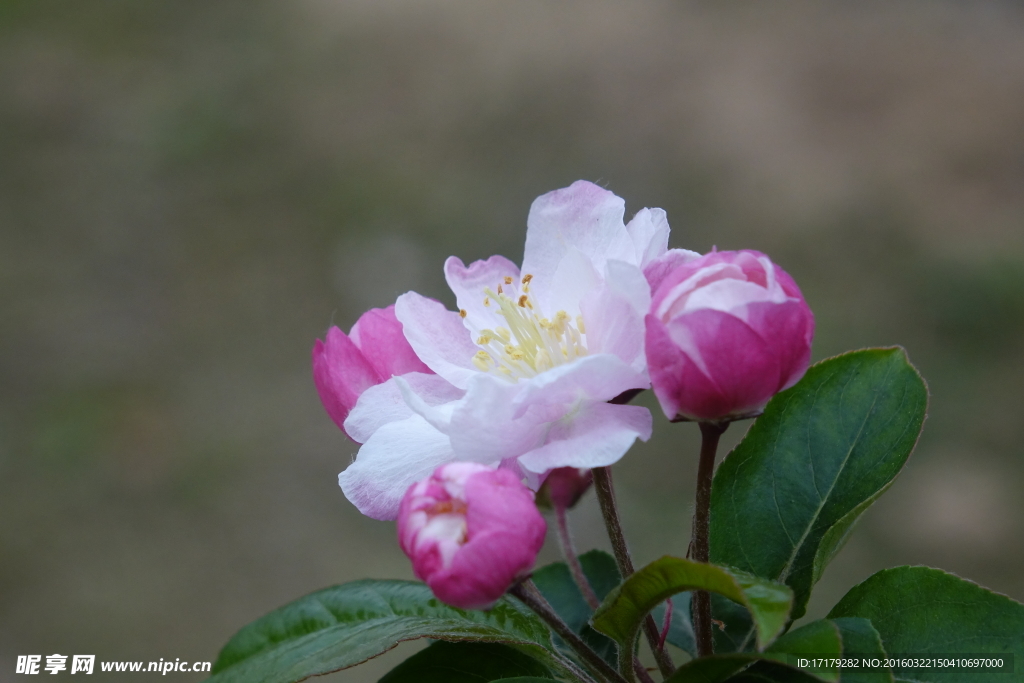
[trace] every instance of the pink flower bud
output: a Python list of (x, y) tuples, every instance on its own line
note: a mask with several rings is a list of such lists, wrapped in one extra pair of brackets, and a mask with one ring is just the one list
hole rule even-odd
[(797, 383), (809, 365), (815, 318), (792, 278), (760, 251), (711, 252), (697, 259), (679, 265), (664, 277), (653, 293), (651, 310), (646, 319), (646, 351), (653, 388), (666, 415), (671, 419), (680, 416), (694, 420), (715, 421), (758, 414), (773, 395)]
[(428, 478), (412, 485), (405, 494), (400, 505), (397, 522), (400, 546), (412, 561), (415, 575), (426, 582), (436, 596), (445, 603), (464, 609), (489, 609), (514, 582), (529, 572), (544, 541), (546, 526), (533, 501), (533, 493), (509, 470), (492, 468), (474, 463), (456, 462), (441, 466)]
[(592, 470), (570, 467), (552, 469), (547, 475), (537, 494), (537, 503), (538, 507), (569, 509), (575, 505), (592, 484), (593, 480)]
[(329, 328), (325, 342), (317, 340), (312, 351), (312, 360), (314, 381), (322, 402), (329, 415), (343, 431), (346, 418), (362, 393), (370, 387), (383, 382), (393, 376), (412, 372), (433, 373), (419, 359), (404, 336), (402, 324), (396, 319), (393, 305), (383, 309), (371, 309), (361, 316), (347, 335), (336, 327)]

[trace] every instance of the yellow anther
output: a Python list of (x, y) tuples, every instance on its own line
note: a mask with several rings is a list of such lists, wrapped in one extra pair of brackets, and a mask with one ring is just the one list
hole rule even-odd
[(490, 306), (490, 298), (486, 296), (483, 302), (484, 306)]
[(532, 280), (533, 276), (532, 274), (527, 274), (523, 276), (522, 280), (522, 284), (527, 285)]
[(576, 319), (577, 328), (581, 334), (586, 334), (586, 331), (582, 315), (578, 315)]
[(507, 344), (504, 348), (505, 353), (511, 356), (517, 352), (517, 348), (511, 344)]
[(524, 294), (519, 297), (518, 301), (518, 305), (525, 308), (528, 302), (528, 297)]
[(480, 370), (485, 372), (491, 369), (489, 362), (491, 359), (490, 355), (481, 350), (475, 354), (472, 360), (473, 364)]
[(500, 294), (498, 295), (503, 294), (503, 289), (501, 284), (499, 284), (497, 288), (497, 293)]
[(510, 276), (505, 276), (504, 279), (504, 283), (508, 285), (512, 284), (514, 279)]
[(553, 323), (549, 319), (545, 318), (540, 318), (538, 323), (541, 327), (545, 329), (550, 329), (554, 327)]
[(492, 338), (486, 335), (481, 335), (477, 340), (476, 344), (483, 346), (488, 345), (492, 340)]
[(459, 314), (461, 318), (466, 318), (468, 314), (466, 310), (464, 309), (460, 309)]
[(563, 323), (565, 322), (570, 318), (566, 311), (560, 309), (556, 314), (555, 318), (557, 323)]

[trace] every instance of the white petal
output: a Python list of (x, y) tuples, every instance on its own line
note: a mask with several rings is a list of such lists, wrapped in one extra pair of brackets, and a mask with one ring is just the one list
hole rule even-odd
[(464, 322), (474, 334), (478, 335), (481, 329), (507, 325), (498, 312), (498, 306), (492, 300), (489, 306), (483, 304), (487, 296), (483, 291), (488, 288), (495, 292), (506, 276), (511, 277), (519, 285), (520, 272), (518, 266), (502, 256), (496, 255), (486, 260), (477, 261), (467, 266), (457, 257), (450, 257), (446, 260), (444, 268), (447, 283), (455, 294), (459, 308), (468, 312)]
[(489, 464), (516, 457), (542, 443), (547, 423), (563, 414), (560, 409), (550, 410), (543, 407), (516, 415), (515, 397), (525, 388), (523, 383), (512, 384), (495, 376), (481, 373), (471, 381), (465, 398), (461, 401), (452, 414), (449, 431), (453, 447), (459, 459)]
[[(514, 415), (518, 417), (531, 407), (550, 406), (561, 410), (544, 415), (548, 421), (560, 418), (581, 399), (593, 399), (599, 401), (607, 401), (630, 389), (647, 387), (649, 383), (643, 375), (616, 356), (609, 354), (597, 354), (584, 357), (570, 364), (555, 367), (518, 384), (521, 390), (512, 400), (516, 408)], [(540, 418), (539, 411), (534, 412)]]
[[(419, 395), (405, 378), (401, 376), (394, 379), (404, 401), (411, 410), (422, 417), (435, 428), (444, 433), (449, 433), (449, 426), (452, 414), (459, 401), (453, 400), (437, 403), (431, 403)], [(462, 390), (458, 390), (461, 399)]]
[(645, 387), (650, 384), (646, 379), (646, 358), (644, 346), (645, 333), (644, 312), (637, 310), (627, 298), (606, 286), (590, 295), (582, 302), (583, 317), (587, 331), (586, 340), (588, 351), (593, 354), (613, 355), (644, 377), (634, 388)]
[(546, 444), (520, 457), (519, 461), (526, 469), (539, 473), (558, 467), (590, 468), (608, 466), (618, 461), (628, 450), (637, 438), (645, 441), (650, 438), (652, 427), (651, 413), (641, 406), (613, 405), (601, 402), (592, 402), (585, 405), (577, 414), (558, 423), (551, 430)]
[(480, 372), (472, 366), (472, 358), (479, 349), (472, 341), (470, 333), (463, 324), (459, 313), (446, 310), (443, 304), (413, 292), (408, 292), (397, 299), (395, 310), (396, 316), (403, 326), (404, 334), (419, 358), (433, 371), (457, 387), (465, 388), (470, 378)]
[(606, 261), (610, 258), (628, 261), (635, 260), (633, 243), (623, 224), (624, 201), (609, 191), (586, 181), (577, 181), (569, 187), (542, 195), (533, 202), (527, 220), (527, 233), (522, 272), (533, 275), (537, 291), (550, 289), (557, 268), (571, 246), (577, 249), (592, 262), (598, 272), (602, 272)]
[(685, 280), (674, 285), (664, 297), (658, 307), (653, 313), (664, 321), (676, 316), (683, 311), (689, 296), (699, 288), (704, 287), (717, 280), (730, 279), (742, 281), (746, 281), (746, 276), (738, 265), (723, 262), (701, 268)]
[(360, 449), (354, 462), (339, 475), (339, 484), (347, 498), (365, 515), (380, 520), (396, 519), (402, 496), (412, 484), (427, 477), (439, 466), (456, 459), (448, 437), (436, 430), (417, 414), (404, 420), (388, 423), (380, 427)]
[[(738, 280), (730, 278), (716, 281), (695, 290), (686, 300), (685, 305), (678, 313), (674, 306), (671, 314), (676, 315), (703, 309), (709, 309), (732, 313), (745, 320), (747, 306), (753, 303), (773, 301), (773, 292), (755, 283), (744, 280)], [(781, 287), (777, 287), (774, 296), (776, 304), (786, 300), (786, 296)]]
[(644, 208), (625, 226), (634, 246), (635, 259), (630, 262), (642, 269), (667, 252), (670, 230), (665, 211), (657, 208), (653, 209)]
[[(363, 392), (345, 422), (345, 431), (351, 438), (360, 443), (365, 443), (375, 431), (385, 424), (411, 417), (414, 413), (403, 396), (394, 376), (382, 384), (376, 385)], [(462, 397), (466, 393), (438, 375), (423, 373), (409, 373), (401, 376), (403, 380), (420, 399), (430, 406), (440, 405)]]
[(625, 297), (641, 315), (646, 315), (650, 309), (651, 301), (651, 289), (641, 269), (631, 264), (616, 260), (611, 260), (606, 264), (605, 273), (605, 284), (612, 291)]
[(560, 311), (565, 311), (573, 320), (580, 312), (580, 302), (588, 293), (601, 285), (602, 279), (589, 258), (574, 247), (568, 249), (557, 267), (553, 277), (546, 283), (535, 284), (532, 288), (532, 295), (539, 304), (544, 315), (552, 318)]

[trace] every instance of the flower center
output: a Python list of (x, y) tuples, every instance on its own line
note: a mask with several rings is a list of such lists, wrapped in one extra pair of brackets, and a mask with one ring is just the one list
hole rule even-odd
[(458, 499), (450, 499), (436, 502), (433, 506), (425, 510), (429, 516), (443, 514), (454, 514), (465, 515), (467, 510), (466, 503)]
[(505, 277), (495, 290), (488, 287), (484, 289), (484, 306), (495, 305), (508, 326), (482, 330), (475, 343), (482, 348), (473, 357), (473, 364), (482, 371), (495, 373), (513, 382), (536, 375), (549, 369), (587, 355), (583, 316), (576, 316), (575, 321), (563, 310), (557, 311), (552, 318), (545, 317), (530, 297), (528, 288), (533, 275), (523, 275), (518, 287), (512, 277)]

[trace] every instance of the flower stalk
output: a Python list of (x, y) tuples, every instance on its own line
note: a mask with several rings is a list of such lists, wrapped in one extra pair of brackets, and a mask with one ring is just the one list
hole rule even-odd
[[(609, 536), (615, 558), (621, 575), (624, 580), (633, 574), (635, 570), (624, 535), (616, 503), (610, 467), (600, 467), (593, 470), (595, 490)], [(668, 651), (659, 647), (660, 633), (653, 617), (649, 613), (643, 623), (643, 631), (663, 677), (667, 679), (676, 670)], [(620, 652), (620, 660), (630, 656)], [(620, 663), (620, 667), (627, 671), (627, 665)]]
[(580, 591), (591, 610), (596, 610), (600, 604), (600, 600), (594, 591), (585, 574), (574, 546), (569, 529), (566, 506), (555, 504), (554, 509), (556, 522), (557, 536), (561, 550), (571, 574)]
[[(703, 421), (699, 423), (702, 436), (702, 440), (697, 478), (696, 502), (692, 530), (692, 557), (694, 561), (706, 563), (709, 561), (709, 524), (711, 492), (716, 453), (720, 437), (728, 426), (729, 422), (707, 422)], [(714, 653), (713, 643), (711, 601), (710, 594), (706, 591), (695, 591), (693, 595), (692, 613), (698, 656), (703, 657)]]
[(585, 665), (602, 680), (611, 683), (629, 683), (621, 675), (596, 652), (585, 643), (556, 613), (529, 578), (509, 589), (509, 593), (516, 597), (545, 621), (560, 638), (577, 653)]

